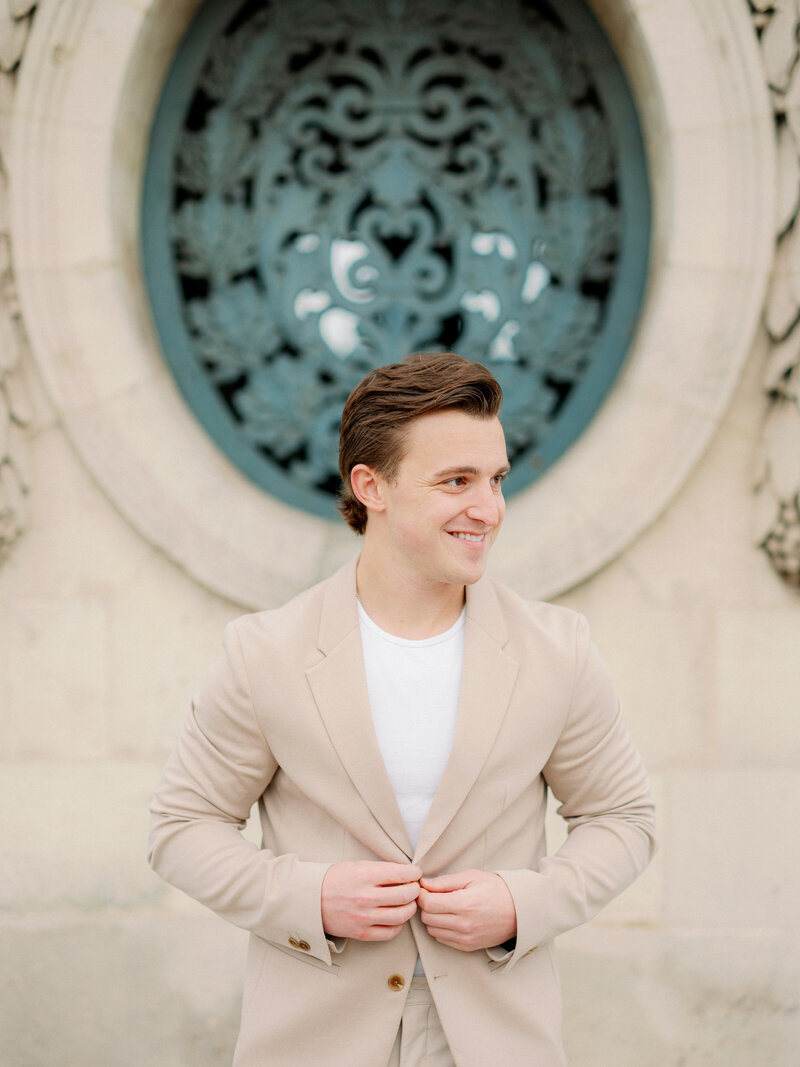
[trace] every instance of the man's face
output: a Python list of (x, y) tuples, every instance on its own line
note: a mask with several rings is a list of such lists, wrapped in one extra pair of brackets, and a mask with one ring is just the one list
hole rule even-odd
[(480, 419), (457, 410), (448, 409), (418, 417), (410, 425), (404, 455), (394, 480), (380, 481), (385, 509), (384, 515), (391, 559), (386, 563), (399, 569), (409, 581), (424, 584), (472, 584), (484, 573), (490, 548), (501, 525), (506, 508), (501, 487), (508, 468), (504, 434), (498, 418)]

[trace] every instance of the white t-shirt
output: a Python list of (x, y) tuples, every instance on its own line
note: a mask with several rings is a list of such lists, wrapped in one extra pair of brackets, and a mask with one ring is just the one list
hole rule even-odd
[(359, 601), (358, 609), (367, 683), (374, 725), (382, 754), (412, 846), (416, 846), (452, 748), (457, 716), (463, 663), (465, 608), (453, 626), (444, 633), (422, 640), (410, 640), (394, 636), (380, 629), (368, 616)]

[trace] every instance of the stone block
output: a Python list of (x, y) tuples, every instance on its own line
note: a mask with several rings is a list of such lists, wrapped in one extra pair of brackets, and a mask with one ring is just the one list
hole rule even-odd
[(716, 654), (715, 658), (717, 701), (714, 728), (720, 751), (725, 759), (740, 764), (800, 764), (800, 675), (798, 671), (798, 651), (800, 647), (800, 603), (781, 608), (737, 608), (719, 612), (716, 621)]
[(608, 929), (593, 924), (560, 937), (559, 950), (564, 992), (564, 1037), (569, 1067), (591, 1067), (612, 1062), (616, 1067), (720, 1067), (752, 1067), (757, 1063), (778, 1067), (795, 1067), (800, 1036), (800, 955), (797, 942), (725, 932), (721, 934)]
[[(59, 230), (51, 244), (52, 265), (59, 267), (111, 262), (115, 254), (115, 239), (111, 209), (111, 193), (107, 160), (108, 134), (105, 129), (79, 122), (62, 123), (54, 135), (52, 168), (48, 175), (59, 221)], [(104, 309), (99, 303), (94, 309), (102, 315)], [(95, 93), (96, 97), (105, 98), (105, 93)]]
[(33, 490), (28, 498), (29, 528), (14, 554), (0, 570), (0, 616), (3, 612), (3, 603), (15, 597), (34, 597), (68, 599), (89, 596), (105, 600), (117, 583), (123, 584), (125, 573), (136, 570), (153, 555), (151, 547), (124, 521), (92, 480), (65, 438), (61, 428), (53, 426), (39, 431), (30, 442), (30, 461)]
[(59, 284), (59, 296), (69, 320), (69, 354), (65, 354), (59, 386), (59, 402), (69, 410), (75, 412), (101, 404), (107, 398), (134, 388), (161, 370), (132, 316), (131, 298), (115, 265), (102, 262), (89, 262), (63, 272)]
[(732, 148), (726, 128), (714, 127), (701, 129), (675, 131), (671, 141), (673, 180), (673, 221), (669, 250), (669, 262), (683, 265), (713, 267), (735, 266), (740, 269), (744, 265), (735, 258), (738, 250), (731, 247), (730, 217), (736, 206), (730, 175), (736, 168), (730, 157)]
[[(625, 379), (631, 386), (661, 398), (663, 402), (681, 409), (693, 410), (714, 416), (724, 409), (724, 403), (735, 391), (738, 375), (726, 357), (727, 333), (719, 328), (721, 322), (738, 320), (743, 299), (749, 299), (748, 290), (753, 283), (744, 269), (737, 282), (720, 272), (713, 272), (703, 266), (666, 264), (653, 273), (653, 285), (661, 299), (651, 301), (640, 326), (640, 345), (654, 357), (629, 366), (625, 372)], [(703, 357), (699, 359), (695, 340), (699, 335), (705, 338)]]
[[(157, 1067), (211, 1067), (230, 1062), (237, 1031), (246, 935), (210, 916), (98, 913), (5, 924), (0, 933), (0, 1023), (6, 1060), (15, 1067), (73, 1067), (77, 1064), (129, 1067), (133, 1063)], [(660, 1067), (683, 1064), (693, 1067), (749, 1067), (763, 1063), (775, 1067), (794, 1067), (800, 1030), (800, 966), (797, 945), (765, 938), (613, 930), (584, 927), (558, 939), (564, 995), (564, 1037), (570, 1067), (592, 1067), (609, 1062), (618, 1067)]]
[(666, 870), (666, 921), (707, 929), (737, 928), (767, 934), (800, 928), (797, 902), (800, 897), (800, 871), (797, 827), (800, 823), (800, 771), (708, 768), (670, 772), (667, 784), (662, 822)]
[(657, 391), (623, 379), (608, 398), (594, 422), (551, 471), (511, 502), (506, 527), (494, 551), (493, 573), (513, 585), (520, 574), (522, 592), (546, 598), (557, 595), (622, 551), (636, 530), (651, 522), (685, 479), (688, 466), (714, 431), (715, 417), (677, 401), (669, 401)]
[(144, 535), (212, 589), (251, 606), (278, 605), (311, 583), (318, 574), (328, 524), (268, 497), (228, 462), (185, 407), (166, 371), (134, 388), (114, 395), (93, 408), (75, 412), (69, 417), (70, 431), (82, 453), (91, 457), (92, 469), (102, 485)]
[(0, 908), (36, 913), (70, 907), (87, 908), (120, 907), (155, 903), (162, 894), (162, 883), (146, 864), (146, 842), (149, 824), (148, 807), (161, 771), (151, 762), (30, 762), (0, 765), (0, 835), (7, 850), (0, 892)]
[(211, 664), (219, 651), (225, 624), (239, 613), (239, 609), (210, 595), (165, 560), (154, 555), (152, 559), (120, 576), (120, 582), (114, 593), (114, 610), (109, 632), (110, 664), (109, 743), (114, 754), (125, 757), (157, 754), (161, 759), (171, 748), (189, 708), (190, 699), (200, 688)]
[(0, 980), (4, 993), (0, 1007), (0, 1030), (3, 1034), (3, 1062), (14, 1067), (76, 1067), (130, 1067), (134, 1064), (162, 1067), (214, 1067), (231, 1061), (238, 1025), (246, 935), (210, 915), (157, 918), (148, 915), (101, 913), (65, 916), (58, 920), (28, 920), (0, 929)]
[[(576, 519), (588, 515), (608, 542), (624, 544), (642, 511), (649, 508), (651, 515), (658, 514), (663, 499), (671, 497), (682, 483), (699, 443), (708, 441), (715, 428), (716, 418), (712, 413), (638, 383), (631, 378), (623, 377), (606, 401), (601, 416), (605, 422), (602, 445), (610, 462), (601, 475), (592, 456), (590, 430), (573, 445), (566, 458), (571, 467), (570, 487), (579, 510)], [(694, 383), (686, 383), (688, 395), (694, 395)], [(552, 482), (554, 494), (559, 492), (558, 480)], [(615, 507), (609, 507), (608, 499), (615, 500)]]
[[(112, 129), (131, 49), (141, 27), (144, 14), (137, 7), (121, 0), (105, 0), (90, 5), (81, 24), (69, 26), (65, 20), (61, 22), (59, 39), (54, 42), (58, 59), (68, 70), (63, 96), (56, 103), (60, 117), (68, 121)], [(103, 91), (98, 93), (98, 86), (103, 86)]]
[(725, 103), (721, 91), (722, 80), (713, 61), (697, 6), (688, 0), (677, 0), (677, 2), (636, 5), (636, 30), (647, 40), (647, 58), (656, 70), (659, 101), (668, 129), (675, 130), (712, 126), (725, 121)]
[(16, 597), (0, 611), (0, 642), (4, 663), (0, 678), (0, 705), (3, 709), (5, 757), (30, 758), (82, 759), (101, 757), (107, 753), (105, 714), (107, 691), (106, 609), (102, 602), (88, 596), (76, 601), (42, 597)]
[[(625, 552), (624, 566), (641, 585), (642, 595), (659, 603), (687, 607), (705, 606), (713, 613), (720, 605), (783, 604), (790, 600), (789, 592), (771, 573), (762, 554), (757, 550), (754, 454), (755, 438), (742, 424), (743, 413), (740, 407), (738, 416), (720, 427), (703, 459), (689, 477), (670, 508)], [(747, 404), (753, 412), (759, 400), (757, 393), (750, 396)]]
[(663, 766), (677, 760), (692, 762), (702, 757), (705, 750), (711, 686), (710, 658), (713, 652), (712, 635), (703, 607), (660, 605), (650, 600), (625, 564), (610, 567), (592, 583), (559, 600), (587, 614), (594, 640), (612, 676), (628, 727), (649, 766)]

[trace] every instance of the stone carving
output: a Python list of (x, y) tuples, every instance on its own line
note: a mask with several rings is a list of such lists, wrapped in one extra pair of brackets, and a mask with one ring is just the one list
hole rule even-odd
[[(365, 371), (424, 347), (449, 346), (490, 364), (505, 388), (504, 422), (514, 470), (510, 489), (520, 488), (555, 457), (542, 449), (557, 421), (572, 418), (570, 402), (583, 382), (581, 407), (570, 443), (599, 404), (613, 372), (590, 394), (586, 374), (607, 333), (622, 251), (622, 187), (617, 142), (582, 41), (543, 0), (508, 4), (503, 18), (480, 0), (440, 0), (300, 0), (292, 5), (247, 3), (211, 44), (176, 139), (171, 178), (168, 266), (175, 281), (169, 291), (145, 246), (154, 306), (165, 352), (200, 418), (225, 448), (228, 430), (249, 448), (250, 465), (263, 464), (265, 488), (326, 514), (338, 485), (336, 437), (343, 400)], [(625, 284), (633, 306), (614, 320), (615, 350), (602, 352), (617, 370), (636, 310), (646, 262), (646, 237)], [(180, 293), (179, 307), (160, 311), (164, 291)], [(169, 315), (183, 321), (183, 344), (176, 343)], [(644, 163), (640, 190), (647, 233)], [(280, 468), (283, 481), (270, 481), (269, 469)]]
[(23, 532), (25, 523), (24, 497), (29, 488), (25, 465), (23, 432), (30, 419), (28, 403), (20, 371), (20, 363), (28, 348), (24, 326), (18, 305), (13, 271), (11, 235), (9, 231), (8, 173), (1, 146), (8, 143), (8, 117), (18, 70), (37, 4), (23, 0), (0, 0), (0, 563), (6, 557), (11, 547)]
[(765, 389), (769, 405), (765, 424), (762, 463), (758, 487), (768, 517), (760, 544), (777, 573), (792, 587), (800, 588), (800, 328), (800, 289), (797, 282), (800, 265), (800, 16), (795, 4), (776, 5), (758, 0), (747, 0), (760, 45), (775, 112), (779, 192), (776, 257), (764, 314), (764, 324), (772, 346), (765, 377)]

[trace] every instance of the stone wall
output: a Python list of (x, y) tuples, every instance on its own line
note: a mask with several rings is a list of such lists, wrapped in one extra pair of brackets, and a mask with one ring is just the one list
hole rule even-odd
[[(5, 502), (6, 525), (0, 524), (0, 837), (6, 858), (0, 883), (0, 1057), (10, 1067), (202, 1067), (227, 1063), (235, 1036), (245, 937), (159, 882), (145, 864), (146, 808), (192, 692), (201, 683), (226, 621), (243, 609), (231, 594), (257, 552), (266, 553), (256, 600), (275, 603), (356, 548), (287, 511), (269, 512), (281, 530), (267, 542), (261, 504), (247, 497), (236, 515), (251, 518), (250, 545), (224, 540), (227, 502), (217, 495), (216, 467), (204, 485), (194, 467), (175, 485), (173, 518), (199, 523), (178, 542), (156, 520), (175, 455), (186, 466), (198, 431), (179, 415), (170, 436), (149, 436), (137, 425), (115, 454), (113, 435), (91, 437), (104, 418), (107, 427), (143, 381), (159, 383), (146, 395), (148, 405), (177, 411), (138, 300), (138, 270), (127, 200), (136, 196), (137, 139), (127, 141), (127, 156), (115, 132), (141, 95), (130, 70), (69, 66), (76, 56), (129, 43), (163, 65), (193, 3), (150, 4), (146, 0), (9, 4), (5, 18), (0, 152), (7, 184), (0, 197), (0, 227), (7, 256), (3, 264), (4, 340), (0, 357), (0, 470), (13, 469)], [(773, 125), (772, 110), (794, 116), (791, 47), (795, 15), (769, 16), (767, 4), (662, 0), (594, 4), (625, 60), (641, 106), (655, 172), (658, 230), (641, 359), (622, 382), (600, 428), (612, 438), (632, 383), (651, 406), (632, 416), (643, 454), (685, 443), (683, 428), (700, 414), (704, 429), (655, 497), (642, 468), (618, 448), (614, 469), (592, 485), (589, 458), (573, 483), (555, 469), (535, 495), (511, 502), (495, 572), (530, 594), (546, 590), (587, 615), (651, 771), (659, 809), (661, 852), (643, 878), (594, 922), (560, 939), (567, 1013), (564, 1025), (571, 1066), (667, 1067), (674, 1064), (790, 1067), (800, 1041), (800, 716), (797, 707), (800, 603), (760, 547), (780, 501), (792, 500), (791, 429), (782, 436), (768, 431), (776, 407), (791, 414), (792, 315), (787, 312), (797, 265), (784, 251), (797, 203), (796, 147), (787, 149), (784, 118)], [(94, 159), (98, 185), (78, 203), (79, 183), (50, 216), (31, 215), (34, 148), (54, 131), (46, 109), (62, 105), (53, 85), (70, 87), (72, 99), (88, 102), (100, 85), (118, 107), (83, 124), (77, 169)], [(764, 149), (765, 130), (778, 129), (771, 156), (746, 169), (746, 154), (722, 133), (734, 104), (707, 100), (740, 71), (739, 125)], [(559, 528), (591, 527), (589, 537), (573, 542), (589, 561), (559, 584), (569, 565), (551, 555), (550, 578), (536, 572), (543, 532), (555, 544)], [(714, 215), (714, 193), (700, 182), (710, 145), (726, 155), (725, 212)], [(47, 102), (25, 83), (25, 67), (72, 77), (52, 85)], [(304, 571), (281, 577), (283, 545), (300, 544)], [(738, 320), (730, 312), (736, 292), (758, 305)], [(56, 154), (51, 167), (59, 179), (69, 177), (71, 154)], [(67, 223), (68, 209), (98, 225), (89, 235)], [(213, 581), (214, 547), (228, 560), (225, 579)], [(615, 527), (626, 500), (648, 500)], [(752, 260), (736, 262), (749, 226)], [(752, 202), (746, 227), (730, 206)], [(669, 421), (648, 423), (646, 414), (669, 408)], [(760, 70), (761, 93), (745, 78)], [(51, 189), (41, 173), (40, 205)], [(563, 833), (554, 815), (551, 838)]]

